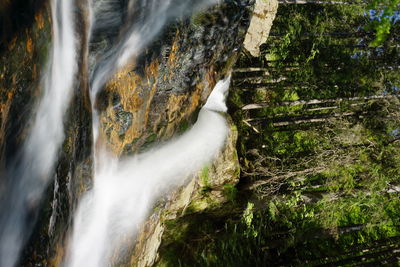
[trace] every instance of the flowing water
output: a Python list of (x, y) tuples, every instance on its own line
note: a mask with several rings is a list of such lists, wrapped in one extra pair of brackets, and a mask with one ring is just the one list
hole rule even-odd
[[(192, 174), (215, 157), (225, 141), (227, 130), (226, 122), (223, 116), (217, 112), (226, 112), (225, 99), (226, 93), (229, 87), (230, 77), (217, 84), (205, 106), (201, 111), (197, 123), (186, 134), (161, 147), (156, 148), (146, 153), (129, 158), (119, 160), (106, 152), (105, 148), (100, 147), (94, 152), (95, 158), (94, 188), (81, 200), (75, 219), (73, 233), (65, 265), (73, 267), (84, 266), (105, 266), (114, 251), (120, 247), (124, 240), (130, 239), (136, 232), (146, 217), (155, 200), (176, 186), (180, 185)], [(111, 76), (130, 61), (136, 57), (163, 28), (169, 20), (178, 16), (189, 15), (194, 9), (198, 10), (217, 2), (213, 0), (201, 1), (154, 1), (142, 1), (140, 19), (130, 19), (128, 14), (127, 22), (132, 24), (126, 27), (125, 34), (116, 45), (111, 48), (95, 67), (92, 75), (91, 98), (93, 106), (97, 94)], [(104, 1), (95, 4), (94, 15), (103, 12), (113, 14), (112, 10), (105, 8), (111, 2)], [(98, 137), (99, 125), (97, 113), (93, 107), (93, 129), (95, 144)], [(102, 22), (107, 21), (107, 16), (100, 16)], [(110, 17), (110, 23), (115, 21)]]
[[(97, 101), (95, 100), (98, 93), (109, 79), (121, 68), (125, 66), (141, 53), (152, 40), (159, 34), (169, 21), (178, 17), (182, 17), (190, 15), (194, 12), (199, 11), (211, 5), (219, 2), (221, 0), (143, 0), (141, 1), (130, 1), (131, 5), (128, 5), (132, 8), (136, 7), (140, 10), (131, 10), (132, 14), (128, 14), (126, 24), (123, 30), (124, 34), (115, 45), (108, 49), (104, 55), (95, 66), (91, 79), (91, 90), (90, 95), (92, 102), (93, 107)], [(96, 9), (94, 13), (99, 15), (101, 20), (100, 25), (108, 24), (113, 25), (118, 23), (115, 22), (113, 8), (109, 9), (106, 6), (112, 6), (109, 1), (101, 0), (93, 5)], [(93, 108), (94, 112), (93, 129), (94, 140), (97, 141), (99, 124), (97, 119), (98, 115), (95, 109)], [(93, 21), (94, 25), (96, 25), (96, 21)]]
[(220, 112), (226, 111), (225, 100), (225, 93), (229, 87), (230, 77), (217, 84), (208, 101), (199, 114), (198, 120), (192, 128), (183, 135), (169, 142), (165, 145), (133, 157), (119, 160), (106, 155), (108, 164), (101, 164), (96, 174), (94, 187), (83, 199), (75, 217), (74, 232), (67, 266), (75, 267), (84, 266), (105, 266), (114, 249), (118, 248), (123, 241), (132, 237), (144, 221), (156, 199), (165, 194), (171, 189), (183, 184), (185, 180), (214, 158), (223, 146), (228, 130), (226, 120)]
[(52, 169), (57, 159), (58, 150), (64, 138), (63, 123), (63, 117), (68, 107), (72, 94), (74, 77), (77, 69), (76, 56), (76, 44), (74, 35), (73, 1), (51, 0), (51, 7), (53, 26), (53, 45), (42, 83), (43, 92), (34, 117), (32, 127), (23, 149), (16, 158), (13, 167), (8, 170), (8, 176), (13, 178), (9, 187), (7, 196), (3, 196), (0, 218), (0, 267), (10, 267), (16, 265), (21, 249), (27, 240), (34, 225), (37, 211), (44, 191), (51, 180)]
[[(74, 218), (73, 229), (66, 258), (64, 262), (65, 266), (107, 266), (112, 253), (120, 248), (122, 241), (133, 237), (145, 219), (155, 201), (183, 183), (192, 175), (215, 157), (223, 145), (227, 134), (227, 123), (222, 113), (226, 111), (225, 98), (229, 86), (230, 78), (218, 82), (206, 104), (200, 112), (196, 124), (183, 135), (145, 153), (127, 158), (119, 159), (107, 151), (105, 147), (95, 146), (94, 156), (95, 160), (94, 183), (93, 187), (81, 200)], [(60, 146), (64, 138), (63, 118), (71, 99), (77, 67), (77, 44), (75, 36), (74, 11), (73, 1), (51, 0), (51, 6), (53, 26), (53, 46), (43, 81), (43, 91), (32, 126), (23, 150), (7, 174), (14, 179), (9, 192), (2, 202), (0, 220), (0, 267), (12, 267), (17, 264), (19, 255), (33, 228), (43, 193), (51, 180), (54, 166)], [(122, 2), (114, 0), (92, 0), (88, 13), (91, 18), (89, 37), (96, 31), (105, 31), (108, 25), (114, 30), (118, 28), (114, 43), (109, 48), (101, 50), (101, 54), (91, 55), (92, 70), (90, 95), (93, 109), (93, 132), (95, 144), (99, 135), (98, 113), (95, 108), (96, 96), (110, 78), (121, 68), (132, 63), (172, 19), (187, 16), (212, 4), (216, 4), (219, 0), (131, 0), (126, 5), (123, 19), (117, 18), (114, 13), (116, 4)]]

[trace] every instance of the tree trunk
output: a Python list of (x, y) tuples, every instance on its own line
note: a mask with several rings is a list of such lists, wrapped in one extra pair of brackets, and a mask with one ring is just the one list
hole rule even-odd
[(257, 103), (245, 105), (242, 109), (243, 110), (259, 109), (267, 107), (293, 106), (302, 105), (315, 105), (329, 103), (337, 103), (349, 101), (361, 101), (366, 100), (383, 99), (387, 99), (400, 97), (400, 95), (373, 95), (375, 96), (359, 97), (346, 98), (324, 99), (303, 100), (293, 101), (286, 101), (279, 103), (274, 104), (268, 103)]

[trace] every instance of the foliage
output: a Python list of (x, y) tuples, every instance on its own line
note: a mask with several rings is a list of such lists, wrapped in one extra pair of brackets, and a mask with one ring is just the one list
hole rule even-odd
[[(236, 72), (233, 76), (233, 89), (229, 97), (229, 108), (239, 131), (238, 150), (241, 166), (241, 181), (238, 187), (226, 185), (222, 191), (229, 201), (226, 205), (199, 215), (192, 214), (182, 217), (169, 233), (176, 236), (161, 246), (160, 254), (166, 266), (263, 266), (267, 265), (290, 266), (340, 265), (397, 264), (400, 235), (400, 104), (397, 95), (400, 85), (398, 39), (398, 22), (390, 21), (390, 32), (386, 26), (370, 27), (370, 18), (363, 13), (370, 9), (386, 8), (392, 1), (378, 4), (375, 0), (369, 5), (281, 5), (274, 23), (269, 42), (261, 49), (262, 55), (256, 59), (243, 54), (237, 65), (243, 69), (250, 67), (257, 70)], [(242, 110), (245, 104), (263, 103), (258, 109)], [(178, 229), (184, 224), (185, 235), (174, 234), (174, 229)], [(205, 169), (201, 176), (207, 177)]]
[(204, 194), (206, 194), (211, 191), (210, 181), (209, 172), (209, 166), (204, 166), (202, 170), (201, 171), (200, 176), (200, 180), (202, 185), (201, 192)]
[(236, 199), (237, 195), (237, 191), (238, 191), (234, 184), (227, 184), (225, 186), (224, 184), (223, 190), (222, 192), (229, 202), (230, 201), (234, 201)]
[[(391, 31), (379, 36), (373, 33), (370, 24), (381, 24), (383, 20), (376, 17), (371, 22), (365, 5), (283, 5), (278, 11), (277, 18), (274, 23), (269, 43), (263, 50), (264, 59), (261, 60), (265, 66), (270, 68), (271, 78), (276, 80), (285, 77), (286, 79), (274, 84), (275, 93), (282, 95), (281, 90), (296, 90), (301, 99), (341, 97), (350, 97), (360, 95), (370, 95), (381, 90), (387, 90), (395, 84), (399, 85), (399, 77), (390, 75), (392, 67), (398, 66), (399, 53), (397, 45), (399, 21), (391, 17), (390, 22)], [(379, 47), (370, 47), (370, 43), (379, 39)], [(387, 27), (380, 26), (382, 30)]]
[(398, 11), (400, 3), (400, 0), (371, 0), (368, 6), (372, 20), (369, 26), (376, 32), (376, 37), (371, 43), (372, 46), (378, 46), (383, 44), (385, 40), (389, 35), (392, 29), (392, 25), (399, 19), (399, 15)]

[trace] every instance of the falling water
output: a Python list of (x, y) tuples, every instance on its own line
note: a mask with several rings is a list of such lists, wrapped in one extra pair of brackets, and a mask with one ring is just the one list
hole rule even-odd
[[(71, 267), (90, 266), (106, 266), (113, 252), (121, 246), (122, 241), (131, 238), (136, 232), (145, 219), (155, 200), (176, 186), (181, 185), (190, 176), (215, 157), (224, 143), (227, 132), (225, 117), (218, 112), (226, 112), (225, 95), (229, 87), (230, 77), (222, 81), (218, 82), (206, 104), (199, 114), (198, 121), (187, 133), (163, 146), (133, 157), (120, 160), (107, 153), (105, 148), (100, 147), (94, 152), (95, 160), (94, 187), (82, 199), (75, 217), (73, 231), (66, 261), (66, 265)], [(187, 15), (195, 9), (203, 8), (218, 1), (213, 0), (199, 1), (185, 1), (156, 0), (144, 2), (141, 19), (134, 21), (127, 19), (132, 24), (128, 29), (125, 36), (100, 60), (94, 70), (92, 77), (91, 95), (92, 103), (94, 108), (96, 95), (111, 76), (139, 54), (162, 29), (170, 19), (178, 16)], [(93, 107), (93, 129), (95, 144), (98, 136), (98, 115)], [(101, 3), (106, 5), (111, 3), (106, 1), (99, 1), (96, 7), (95, 14), (102, 9)], [(108, 20), (105, 16), (101, 20)]]
[[(225, 95), (229, 87), (230, 77), (217, 84), (206, 104), (201, 111), (195, 125), (185, 134), (158, 148), (129, 158), (119, 159), (107, 153), (105, 148), (96, 146), (95, 161), (94, 186), (81, 200), (75, 217), (73, 231), (65, 263), (69, 266), (107, 266), (111, 251), (119, 248), (121, 239), (134, 236), (156, 199), (167, 193), (173, 188), (183, 184), (186, 179), (214, 158), (224, 143), (227, 132), (226, 120), (221, 113), (226, 112)], [(38, 104), (32, 127), (22, 150), (7, 174), (12, 180), (8, 194), (3, 197), (0, 218), (0, 267), (12, 267), (16, 265), (19, 255), (33, 228), (43, 193), (50, 181), (59, 148), (64, 138), (63, 116), (68, 108), (74, 86), (74, 79), (77, 69), (77, 50), (74, 30), (73, 1), (51, 0), (51, 7), (54, 39), (50, 57), (43, 81), (42, 97)], [(128, 4), (128, 13), (117, 42), (95, 63), (91, 77), (91, 99), (93, 107), (93, 134), (96, 142), (98, 127), (98, 114), (94, 107), (96, 96), (106, 83), (119, 69), (132, 62), (172, 19), (189, 15), (193, 12), (219, 2), (219, 0), (143, 0), (139, 19), (133, 15), (138, 2), (131, 0)], [(114, 0), (98, 0), (89, 5), (96, 10), (87, 13), (95, 19), (105, 10), (104, 5)]]
[[(182, 17), (190, 15), (193, 11), (199, 11), (213, 4), (217, 4), (221, 0), (143, 0), (140, 9), (140, 17), (139, 19), (132, 15), (127, 18), (128, 25), (124, 35), (117, 44), (107, 51), (100, 61), (95, 67), (92, 75), (91, 90), (90, 96), (94, 108), (96, 96), (108, 80), (121, 68), (138, 56), (144, 49), (161, 31), (167, 24), (171, 20), (178, 17)], [(98, 115), (93, 107), (94, 114), (93, 125), (93, 130), (94, 140), (97, 141), (99, 125)], [(105, 0), (100, 0), (97, 5), (94, 5), (99, 13), (103, 6), (110, 3)], [(105, 16), (101, 19), (107, 23), (115, 23), (114, 19), (107, 16)], [(130, 1), (130, 7), (135, 6), (131, 3), (136, 3), (136, 1)], [(113, 14), (107, 8), (105, 13)]]
[(206, 104), (200, 112), (197, 122), (188, 132), (163, 146), (159, 147), (140, 155), (120, 160), (108, 157), (109, 164), (102, 164), (96, 175), (94, 187), (81, 202), (75, 218), (74, 232), (72, 238), (72, 244), (66, 265), (72, 267), (91, 266), (107, 266), (110, 253), (119, 246), (121, 241), (133, 236), (144, 221), (155, 200), (173, 188), (183, 184), (186, 179), (214, 158), (223, 146), (228, 130), (226, 121), (221, 112), (226, 112), (225, 95), (229, 86), (230, 77), (216, 85)]
[(0, 220), (0, 267), (11, 267), (16, 265), (21, 249), (29, 237), (34, 224), (37, 210), (41, 201), (41, 197), (49, 182), (52, 170), (57, 157), (57, 152), (64, 138), (63, 125), (63, 116), (71, 99), (74, 78), (77, 67), (76, 60), (76, 45), (74, 37), (73, 20), (73, 1), (52, 0), (51, 5), (54, 41), (49, 62), (42, 83), (43, 91), (33, 123), (32, 128), (22, 151), (17, 158), (14, 165), (8, 172), (8, 176), (12, 178), (8, 194), (4, 197), (1, 209)]
[(103, 58), (97, 66), (93, 74), (91, 91), (92, 99), (119, 68), (123, 67), (133, 58), (138, 56), (149, 43), (156, 37), (169, 21), (175, 18), (189, 15), (194, 11), (198, 11), (218, 2), (221, 0), (194, 0), (190, 1), (186, 0), (144, 0), (140, 12), (140, 19), (133, 16), (126, 22), (131, 24), (126, 31), (125, 35), (121, 39)]

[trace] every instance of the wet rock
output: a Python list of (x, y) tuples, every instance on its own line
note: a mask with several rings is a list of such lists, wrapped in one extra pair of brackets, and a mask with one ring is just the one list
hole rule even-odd
[[(237, 132), (236, 126), (231, 125), (227, 141), (223, 149), (216, 159), (209, 166), (205, 166), (200, 172), (183, 187), (170, 196), (169, 200), (156, 209), (150, 218), (144, 225), (137, 242), (133, 256), (130, 262), (130, 266), (152, 266), (157, 262), (163, 264), (159, 249), (162, 244), (167, 244), (174, 241), (169, 238), (171, 228), (169, 224), (172, 222), (177, 225), (188, 216), (204, 212), (208, 212), (218, 208), (231, 199), (234, 187), (239, 180), (240, 168), (236, 150)], [(182, 233), (185, 229), (180, 229)]]
[(132, 120), (133, 116), (131, 113), (124, 111), (121, 105), (122, 104), (116, 104), (118, 105), (114, 106), (114, 110), (116, 118), (116, 124), (120, 125), (119, 132), (118, 132), (120, 139), (121, 137), (122, 139), (126, 132), (132, 124)]
[[(156, 136), (153, 141), (157, 142), (169, 139), (179, 130), (182, 123), (193, 121), (193, 116), (205, 102), (216, 81), (227, 75), (243, 45), (244, 36), (248, 26), (249, 18), (252, 8), (252, 1), (243, 0), (239, 1), (227, 1), (204, 12), (187, 19), (182, 19), (177, 23), (170, 25), (151, 45), (142, 56), (133, 63), (117, 73), (105, 87), (98, 102), (100, 107), (101, 137), (108, 145), (111, 151), (118, 155), (130, 154), (145, 150), (143, 146), (149, 147), (149, 137)], [(123, 110), (131, 115), (117, 118), (115, 110), (118, 101)], [(120, 98), (116, 101), (114, 94), (118, 94)]]
[[(196, 14), (188, 19), (178, 19), (166, 29), (136, 61), (118, 72), (107, 84), (97, 99), (100, 116), (100, 137), (116, 155), (125, 155), (142, 151), (161, 141), (169, 139), (176, 133), (185, 131), (196, 118), (197, 113), (217, 81), (229, 73), (242, 47), (252, 8), (253, 0), (227, 0), (201, 14)], [(92, 185), (92, 146), (91, 105), (88, 94), (88, 51), (86, 33), (88, 23), (86, 1), (75, 0), (78, 26), (79, 58), (79, 67), (74, 96), (65, 117), (65, 138), (53, 176), (53, 183), (48, 186), (38, 217), (39, 221), (25, 250), (21, 266), (59, 266), (64, 255), (67, 241), (66, 236), (71, 227), (72, 217), (79, 199)], [(51, 19), (48, 1), (43, 1), (43, 8), (37, 9), (34, 0), (18, 8), (29, 9), (23, 16), (24, 23), (12, 23), (13, 27), (8, 29), (0, 48), (0, 175), (0, 190), (7, 190), (7, 181), (1, 174), (21, 147), (29, 129), (34, 106), (41, 92), (40, 81), (51, 44)], [(211, 190), (207, 189), (207, 194), (193, 193), (202, 189), (210, 184), (203, 185), (199, 176), (174, 195), (170, 199), (180, 199), (175, 203), (167, 202), (177, 217), (191, 203), (191, 209), (200, 211), (210, 208), (207, 203), (226, 201), (225, 186), (236, 182), (236, 178), (232, 178), (236, 168), (223, 161), (222, 166), (208, 166), (208, 174), (212, 177)], [(97, 57), (119, 36), (114, 30), (102, 32), (101, 25), (97, 25), (94, 41), (90, 48)], [(154, 262), (155, 258), (151, 253), (158, 246), (146, 245), (140, 241), (135, 252), (128, 250), (129, 262)], [(153, 243), (157, 243), (162, 232), (161, 228), (154, 228)], [(220, 158), (233, 160), (235, 156), (226, 154)], [(112, 27), (117, 28), (124, 20), (123, 16)], [(7, 23), (18, 18), (7, 17)], [(148, 247), (148, 252), (141, 251), (141, 247)], [(125, 1), (120, 0), (121, 6), (127, 5)], [(137, 252), (145, 255), (139, 258)], [(23, 2), (18, 0), (12, 4)]]
[[(38, 1), (34, 0), (24, 1), (3, 1), (0, 5), (0, 27), (6, 27), (1, 29), (0, 48), (0, 190), (7, 190), (14, 177), (9, 177), (2, 175), (19, 155), (30, 128), (34, 114), (34, 110), (42, 90), (42, 80), (52, 41), (52, 25), (49, 1)], [(41, 203), (32, 213), (31, 219), (38, 217), (38, 221), (31, 237), (24, 250), (20, 266), (58, 266), (64, 245), (64, 239), (70, 225), (77, 201), (81, 195), (91, 185), (91, 116), (87, 77), (87, 49), (84, 31), (77, 35), (81, 48), (79, 52), (79, 74), (75, 86), (75, 93), (65, 118), (65, 140), (60, 151), (58, 160), (55, 164), (52, 182), (49, 186)], [(77, 1), (77, 22), (81, 27), (81, 32), (86, 29), (87, 22), (83, 15), (85, 11), (84, 1)]]

